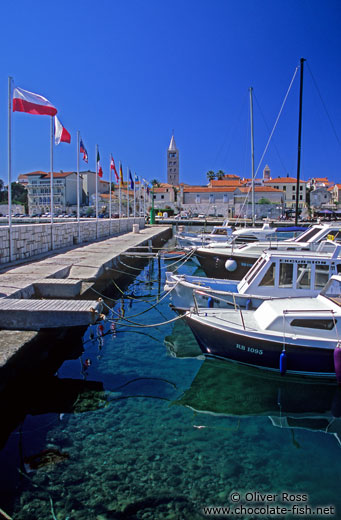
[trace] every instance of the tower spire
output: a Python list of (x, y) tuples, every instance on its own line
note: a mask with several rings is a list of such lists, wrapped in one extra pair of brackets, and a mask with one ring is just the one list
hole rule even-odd
[(179, 185), (179, 152), (176, 146), (174, 135), (174, 129), (172, 135), (170, 142), (167, 153), (167, 183), (173, 185)]

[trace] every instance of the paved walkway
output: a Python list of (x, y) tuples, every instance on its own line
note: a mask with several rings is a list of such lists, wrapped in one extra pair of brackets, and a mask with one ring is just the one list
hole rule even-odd
[(104, 274), (107, 267), (112, 267), (120, 256), (129, 249), (140, 245), (169, 229), (168, 225), (143, 228), (139, 233), (130, 232), (126, 234), (87, 244), (65, 251), (50, 253), (47, 257), (18, 266), (8, 267), (0, 271), (0, 298), (30, 298), (34, 293), (34, 284), (44, 279), (63, 279), (86, 282), (94, 281)]

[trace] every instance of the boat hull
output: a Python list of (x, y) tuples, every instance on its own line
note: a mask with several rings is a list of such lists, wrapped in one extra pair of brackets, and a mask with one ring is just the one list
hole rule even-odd
[[(208, 324), (202, 323), (190, 314), (186, 316), (186, 320), (196, 338), (201, 350), (205, 355), (228, 359), (240, 363), (256, 367), (280, 372), (280, 357), (283, 350), (283, 343), (270, 340), (255, 338), (243, 333), (218, 329)], [(285, 344), (285, 348), (287, 363), (287, 373), (310, 376), (335, 379), (335, 373), (333, 357), (334, 349), (312, 347), (301, 345)]]
[[(225, 254), (219, 252), (219, 255), (215, 255), (209, 252), (204, 252), (200, 251), (195, 253), (195, 255), (206, 275), (206, 276), (210, 277), (235, 280), (241, 280), (251, 268), (257, 259), (259, 255), (255, 255), (254, 257), (246, 256), (248, 257), (234, 255), (228, 252)], [(227, 270), (225, 266), (227, 260), (233, 260), (235, 263), (235, 268), (232, 270)]]

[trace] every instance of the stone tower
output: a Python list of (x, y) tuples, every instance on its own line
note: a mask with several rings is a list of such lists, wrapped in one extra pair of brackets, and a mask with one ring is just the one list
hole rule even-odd
[(263, 181), (266, 181), (271, 179), (270, 173), (270, 169), (268, 165), (266, 165), (263, 171)]
[(176, 146), (175, 142), (174, 135), (172, 135), (169, 147), (167, 153), (167, 183), (173, 185), (179, 185), (179, 152)]

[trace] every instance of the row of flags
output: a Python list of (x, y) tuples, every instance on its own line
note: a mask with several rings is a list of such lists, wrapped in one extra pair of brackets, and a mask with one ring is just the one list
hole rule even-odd
[[(37, 115), (48, 115), (54, 117), (54, 130), (55, 144), (58, 145), (62, 142), (71, 143), (71, 135), (62, 124), (57, 117), (57, 109), (52, 104), (52, 103), (42, 96), (17, 87), (13, 88), (12, 107), (13, 112), (17, 111)], [(113, 157), (111, 154), (110, 168), (113, 172), (117, 183), (122, 187), (124, 183), (123, 176), (122, 164), (120, 163), (118, 174)], [(82, 159), (88, 164), (88, 153), (86, 148), (82, 139), (80, 137), (79, 148), (79, 153), (83, 155)], [(97, 152), (97, 172), (99, 177), (103, 178), (103, 170), (100, 161), (100, 155), (98, 150)], [(134, 180), (131, 172), (129, 169), (129, 180), (131, 189), (134, 189), (135, 183), (139, 183), (139, 178), (135, 173)], [(149, 182), (142, 178), (141, 184), (147, 189), (147, 193), (149, 194)]]

